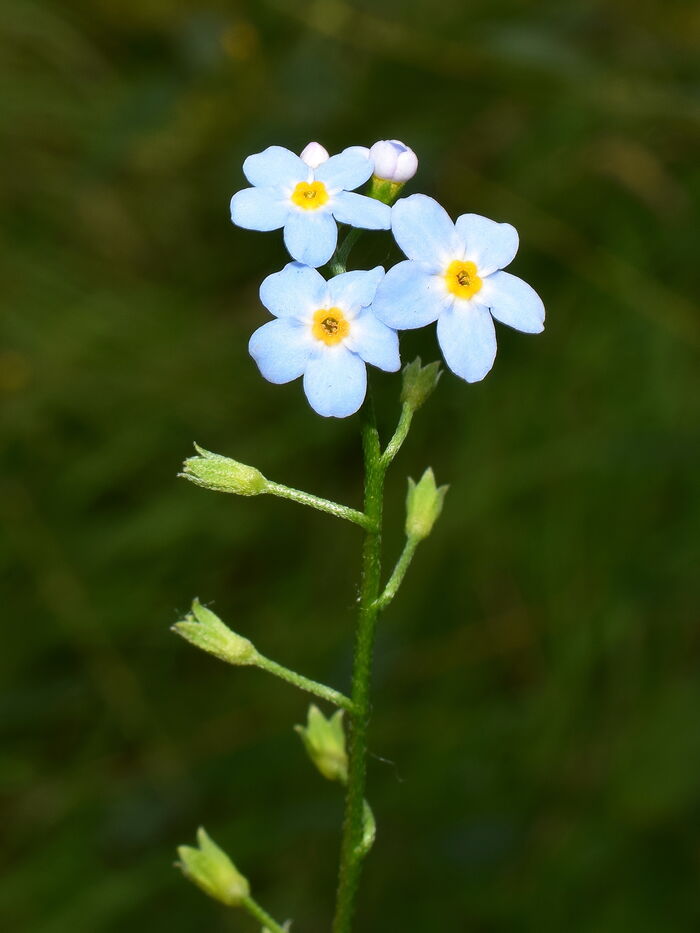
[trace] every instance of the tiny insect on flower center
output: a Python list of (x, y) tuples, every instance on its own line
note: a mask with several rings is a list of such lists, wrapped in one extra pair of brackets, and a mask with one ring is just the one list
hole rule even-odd
[(310, 183), (304, 182), (298, 183), (292, 193), (291, 198), (293, 203), (304, 210), (317, 210), (328, 202), (329, 198), (328, 192), (324, 183), (319, 181), (315, 181)]
[(475, 263), (468, 261), (454, 260), (449, 265), (444, 275), (445, 281), (448, 289), (451, 293), (459, 298), (468, 299), (480, 291), (482, 287), (482, 280), (478, 275)]
[(335, 307), (328, 309), (318, 309), (313, 316), (312, 333), (314, 337), (328, 346), (332, 346), (338, 344), (348, 336), (350, 331), (350, 323), (339, 308)]

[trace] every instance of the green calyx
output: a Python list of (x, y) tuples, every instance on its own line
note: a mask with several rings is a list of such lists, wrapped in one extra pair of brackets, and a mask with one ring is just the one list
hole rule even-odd
[(383, 179), (373, 174), (370, 180), (370, 186), (367, 195), (391, 206), (398, 197), (405, 184)]
[(261, 494), (267, 492), (267, 480), (257, 469), (234, 460), (211, 452), (195, 444), (199, 456), (188, 458), (183, 465), (183, 471), (180, 476), (198, 485), (211, 490), (248, 496)]
[(192, 603), (191, 612), (182, 620), (172, 626), (172, 630), (200, 649), (234, 665), (256, 665), (259, 655), (253, 644), (247, 639), (237, 634), (227, 627), (212, 611), (201, 604), (197, 598)]
[(419, 356), (413, 361), (404, 367), (402, 374), (402, 380), (401, 403), (410, 406), (413, 412), (422, 406), (435, 389), (442, 374), (440, 362), (433, 362), (423, 367)]
[(198, 848), (183, 846), (178, 847), (179, 867), (185, 876), (211, 897), (228, 906), (240, 906), (250, 894), (249, 882), (236, 868), (224, 851), (212, 841), (204, 829), (200, 828), (197, 834)]
[(309, 708), (307, 726), (296, 725), (295, 729), (299, 734), (311, 760), (325, 778), (346, 783), (348, 772), (348, 761), (343, 724), (343, 710), (337, 710), (328, 720), (313, 703)]
[(418, 541), (427, 538), (442, 510), (445, 495), (449, 487), (445, 485), (437, 488), (432, 468), (428, 468), (417, 484), (409, 477), (406, 504), (406, 524), (405, 529), (407, 538)]

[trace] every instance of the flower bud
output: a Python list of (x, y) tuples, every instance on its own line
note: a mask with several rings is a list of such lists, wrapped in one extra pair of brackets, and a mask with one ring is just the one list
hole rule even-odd
[(330, 780), (337, 780), (344, 784), (347, 780), (348, 762), (342, 719), (344, 711), (338, 710), (327, 720), (322, 713), (313, 703), (309, 708), (307, 726), (295, 726), (312, 761), (323, 776)]
[(416, 174), (418, 163), (415, 153), (401, 142), (397, 140), (383, 140), (375, 143), (370, 149), (370, 156), (374, 164), (374, 175), (379, 179), (403, 185)]
[(250, 888), (247, 879), (240, 874), (224, 851), (213, 842), (202, 827), (197, 832), (198, 848), (182, 846), (177, 849), (180, 860), (178, 866), (186, 877), (202, 889), (206, 894), (228, 906), (239, 906), (249, 896)]
[(436, 487), (435, 480), (432, 468), (428, 468), (417, 484), (409, 478), (406, 505), (406, 524), (405, 528), (406, 536), (415, 540), (422, 540), (429, 535), (435, 522), (441, 513), (444, 499), (449, 486)]
[(197, 647), (229, 663), (236, 665), (256, 665), (259, 656), (257, 651), (251, 642), (231, 630), (210, 610), (195, 599), (192, 604), (192, 610), (185, 618), (172, 626), (172, 630)]
[(402, 375), (402, 381), (401, 402), (410, 406), (414, 411), (421, 407), (435, 389), (442, 373), (439, 362), (434, 362), (423, 367), (419, 356), (413, 361), (404, 367)]
[(329, 159), (329, 152), (322, 145), (317, 142), (310, 142), (303, 150), (300, 154), (300, 157), (310, 168), (315, 169)]
[(232, 459), (212, 453), (194, 444), (199, 456), (189, 458), (184, 462), (183, 472), (178, 475), (202, 487), (213, 490), (247, 496), (256, 495), (266, 492), (267, 480), (256, 468), (240, 463)]

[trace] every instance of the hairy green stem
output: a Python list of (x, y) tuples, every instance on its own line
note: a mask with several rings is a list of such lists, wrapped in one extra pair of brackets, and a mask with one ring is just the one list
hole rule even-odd
[(381, 457), (381, 461), (384, 469), (390, 464), (398, 452), (404, 441), (409, 431), (415, 409), (404, 401), (402, 408), (398, 424), (396, 429), (384, 452)]
[(267, 493), (299, 503), (347, 520), (359, 525), (366, 530), (370, 530), (375, 526), (368, 515), (346, 506), (275, 482), (267, 481), (265, 488)]
[(330, 262), (330, 271), (333, 276), (344, 273), (346, 270), (348, 257), (355, 244), (363, 232), (360, 228), (351, 228), (347, 233), (341, 244), (337, 248), (335, 253)]
[(403, 551), (382, 594), (378, 598), (375, 605), (377, 609), (381, 611), (392, 601), (398, 590), (403, 580), (421, 539), (414, 537), (409, 537), (406, 541)]
[(258, 653), (254, 662), (256, 666), (288, 682), (299, 688), (350, 712), (354, 709), (352, 700), (337, 690), (303, 676)]
[(271, 933), (286, 933), (285, 929), (280, 925), (249, 896), (242, 900), (241, 905), (250, 915), (258, 921)]
[(376, 602), (379, 593), (381, 570), (381, 526), (385, 469), (371, 402), (369, 398), (362, 410), (363, 420), (362, 432), (365, 472), (364, 513), (372, 520), (372, 529), (366, 529), (363, 550), (359, 617), (356, 631), (351, 694), (354, 707), (350, 725), (348, 776), (340, 861), (339, 881), (333, 933), (350, 933), (356, 896), (366, 847), (363, 845), (367, 746), (372, 662), (378, 608)]

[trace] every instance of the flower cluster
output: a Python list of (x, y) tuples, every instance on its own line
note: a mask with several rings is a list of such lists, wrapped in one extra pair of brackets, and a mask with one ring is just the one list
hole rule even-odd
[[(478, 382), (490, 371), (497, 353), (494, 320), (526, 333), (539, 333), (544, 327), (544, 305), (535, 291), (521, 279), (503, 270), (517, 255), (518, 235), (514, 227), (474, 214), (462, 214), (455, 223), (435, 200), (420, 193), (396, 200), (403, 185), (415, 175), (418, 163), (415, 154), (400, 141), (376, 142), (371, 148), (351, 147), (332, 157), (320, 143), (312, 142), (298, 155), (276, 145), (246, 159), (242, 169), (251, 186), (235, 193), (231, 201), (231, 219), (239, 226), (262, 232), (283, 228), (285, 246), (294, 261), (265, 279), (260, 289), (261, 302), (275, 318), (255, 331), (248, 347), (263, 376), (273, 383), (285, 383), (303, 376), (304, 391), (312, 408), (322, 416), (347, 417), (358, 410), (366, 397), (366, 363), (390, 372), (400, 369), (398, 330), (419, 328), (437, 321), (437, 338), (448, 367), (466, 382)], [(365, 230), (390, 230), (407, 259), (385, 272), (381, 265), (369, 271), (343, 271), (352, 238), (338, 245), (338, 223)], [(326, 280), (317, 269), (329, 263), (335, 275)], [(367, 195), (355, 190), (372, 179)]]

